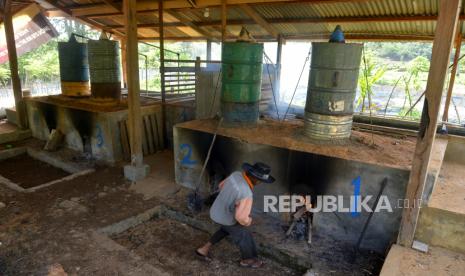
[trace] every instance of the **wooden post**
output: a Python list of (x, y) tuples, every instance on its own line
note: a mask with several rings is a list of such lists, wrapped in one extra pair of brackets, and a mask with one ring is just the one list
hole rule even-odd
[(226, 38), (227, 16), (227, 0), (221, 0), (221, 29), (222, 33), (221, 40), (223, 44)]
[(126, 65), (127, 67), (126, 60), (126, 39), (122, 38), (120, 42), (121, 42), (121, 57), (122, 67), (122, 71), (123, 87), (127, 88), (127, 72)]
[(15, 101), (16, 112), (18, 127), (23, 129), (27, 128), (27, 124), (26, 111), (23, 100), (22, 93), (21, 84), (18, 71), (18, 64), (14, 31), (13, 24), (11, 9), (11, 0), (6, 0), (4, 8), (3, 20), (4, 22), (5, 35), (8, 53), (10, 70), (11, 74), (12, 87)]
[(158, 8), (159, 30), (159, 38), (160, 64), (161, 88), (162, 111), (162, 137), (164, 141), (167, 141), (166, 120), (167, 119), (166, 112), (166, 99), (165, 78), (164, 55), (164, 28), (163, 15), (164, 13), (163, 0), (158, 0)]
[(458, 60), (460, 56), (461, 46), (462, 41), (461, 30), (461, 23), (459, 22), (457, 27), (456, 34), (456, 42), (455, 49), (456, 47), (452, 68), (450, 78), (449, 85), (445, 102), (444, 110), (442, 120), (444, 123), (448, 121), (448, 116), (451, 99), (455, 81), (455, 79), (457, 72), (458, 64)]
[(207, 61), (211, 61), (212, 49), (212, 42), (209, 38), (207, 41), (207, 43), (206, 48), (207, 46), (206, 53), (206, 59)]
[(136, 10), (136, 1), (130, 0), (124, 0), (123, 3), (124, 7), (126, 40), (126, 68), (127, 76), (128, 98), (128, 107), (129, 111), (128, 115), (131, 156), (131, 164), (135, 167), (141, 167), (143, 164), (142, 139), (142, 120), (140, 102), (139, 72), (138, 41)]
[(429, 73), (428, 77), (424, 104), (418, 136), (411, 170), (405, 198), (408, 202), (409, 207), (403, 209), (402, 219), (399, 231), (398, 243), (404, 246), (411, 247), (413, 241), (420, 209), (421, 200), (427, 175), (433, 143), (434, 143), (441, 100), (445, 80), (448, 68), (451, 49), (454, 42), (455, 34), (462, 0), (440, 0), (439, 16), (436, 27)]
[(276, 73), (276, 85), (275, 91), (276, 91), (275, 95), (276, 99), (279, 99), (280, 91), (280, 84), (281, 72), (282, 52), (282, 47), (284, 39), (283, 39), (281, 35), (278, 38), (277, 48), (276, 67), (277, 72)]

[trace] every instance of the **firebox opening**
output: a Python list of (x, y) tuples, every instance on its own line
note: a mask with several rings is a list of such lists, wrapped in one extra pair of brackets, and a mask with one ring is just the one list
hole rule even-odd
[(91, 140), (93, 128), (93, 117), (92, 113), (86, 111), (76, 110), (69, 110), (69, 117), (72, 123), (79, 134), (81, 138), (83, 147), (83, 152), (92, 155)]

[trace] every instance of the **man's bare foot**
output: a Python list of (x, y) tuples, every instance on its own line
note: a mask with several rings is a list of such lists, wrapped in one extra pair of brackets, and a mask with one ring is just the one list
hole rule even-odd
[(206, 244), (196, 250), (197, 253), (204, 256), (208, 256), (209, 254), (210, 249), (212, 244), (209, 242), (206, 243)]
[(245, 260), (241, 260), (240, 264), (242, 267), (259, 268), (263, 266), (264, 265), (263, 261), (262, 261), (258, 259), (243, 259)]

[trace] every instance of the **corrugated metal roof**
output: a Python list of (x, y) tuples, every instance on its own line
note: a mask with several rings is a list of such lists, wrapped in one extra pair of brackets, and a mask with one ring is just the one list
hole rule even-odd
[[(291, 37), (318, 37), (331, 32), (337, 24), (341, 25), (347, 36), (354, 35), (361, 37), (365, 35), (371, 38), (378, 36), (383, 37), (391, 35), (422, 38), (427, 37), (432, 37), (434, 33), (436, 22), (430, 18), (422, 20), (381, 21), (363, 21), (345, 20), (352, 18), (370, 18), (375, 19), (380, 17), (437, 16), (438, 12), (439, 0), (368, 0), (362, 1), (299, 2), (279, 3), (259, 3), (251, 4), (252, 9), (263, 18), (280, 34)], [(221, 16), (221, 10), (219, 6), (209, 8), (209, 17), (204, 16), (205, 8), (184, 8), (175, 11), (182, 16), (182, 20), (172, 17), (167, 21), (178, 24), (178, 27), (167, 27), (168, 31), (166, 33), (172, 36), (186, 37), (186, 33), (197, 38), (199, 34), (198, 29), (218, 37), (221, 32), (220, 26)], [(236, 23), (227, 27), (230, 34), (236, 34), (241, 27), (240, 23), (244, 23), (255, 37), (272, 38), (266, 30), (258, 24), (253, 24), (253, 19), (246, 14), (238, 5), (230, 5), (227, 11), (227, 19)], [(138, 14), (139, 24), (156, 24), (158, 20), (155, 12), (154, 14)], [(61, 0), (68, 6), (75, 6), (81, 4), (87, 7), (93, 3), (104, 3), (99, 0)], [(105, 25), (110, 25), (114, 18), (93, 19)], [(181, 26), (184, 19), (190, 23), (199, 25), (197, 29)], [(310, 19), (329, 20), (334, 22), (309, 22)], [(343, 22), (335, 23), (335, 19), (343, 19)], [(465, 4), (461, 6), (465, 8)]]

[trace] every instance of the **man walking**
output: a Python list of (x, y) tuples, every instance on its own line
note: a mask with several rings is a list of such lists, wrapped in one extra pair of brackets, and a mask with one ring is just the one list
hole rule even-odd
[(210, 210), (210, 216), (212, 220), (221, 225), (220, 229), (215, 233), (206, 244), (196, 250), (196, 254), (205, 258), (209, 258), (209, 253), (211, 246), (217, 243), (227, 236), (230, 235), (234, 243), (239, 247), (241, 254), (240, 266), (247, 267), (258, 268), (262, 266), (263, 262), (258, 259), (256, 245), (251, 233), (247, 227), (251, 225), (252, 221), (251, 214), (253, 199), (253, 188), (260, 183), (271, 183), (275, 180), (270, 174), (271, 170), (269, 166), (259, 162), (252, 165), (248, 163), (244, 163), (242, 167), (243, 170), (234, 172), (219, 185), (220, 191)]

